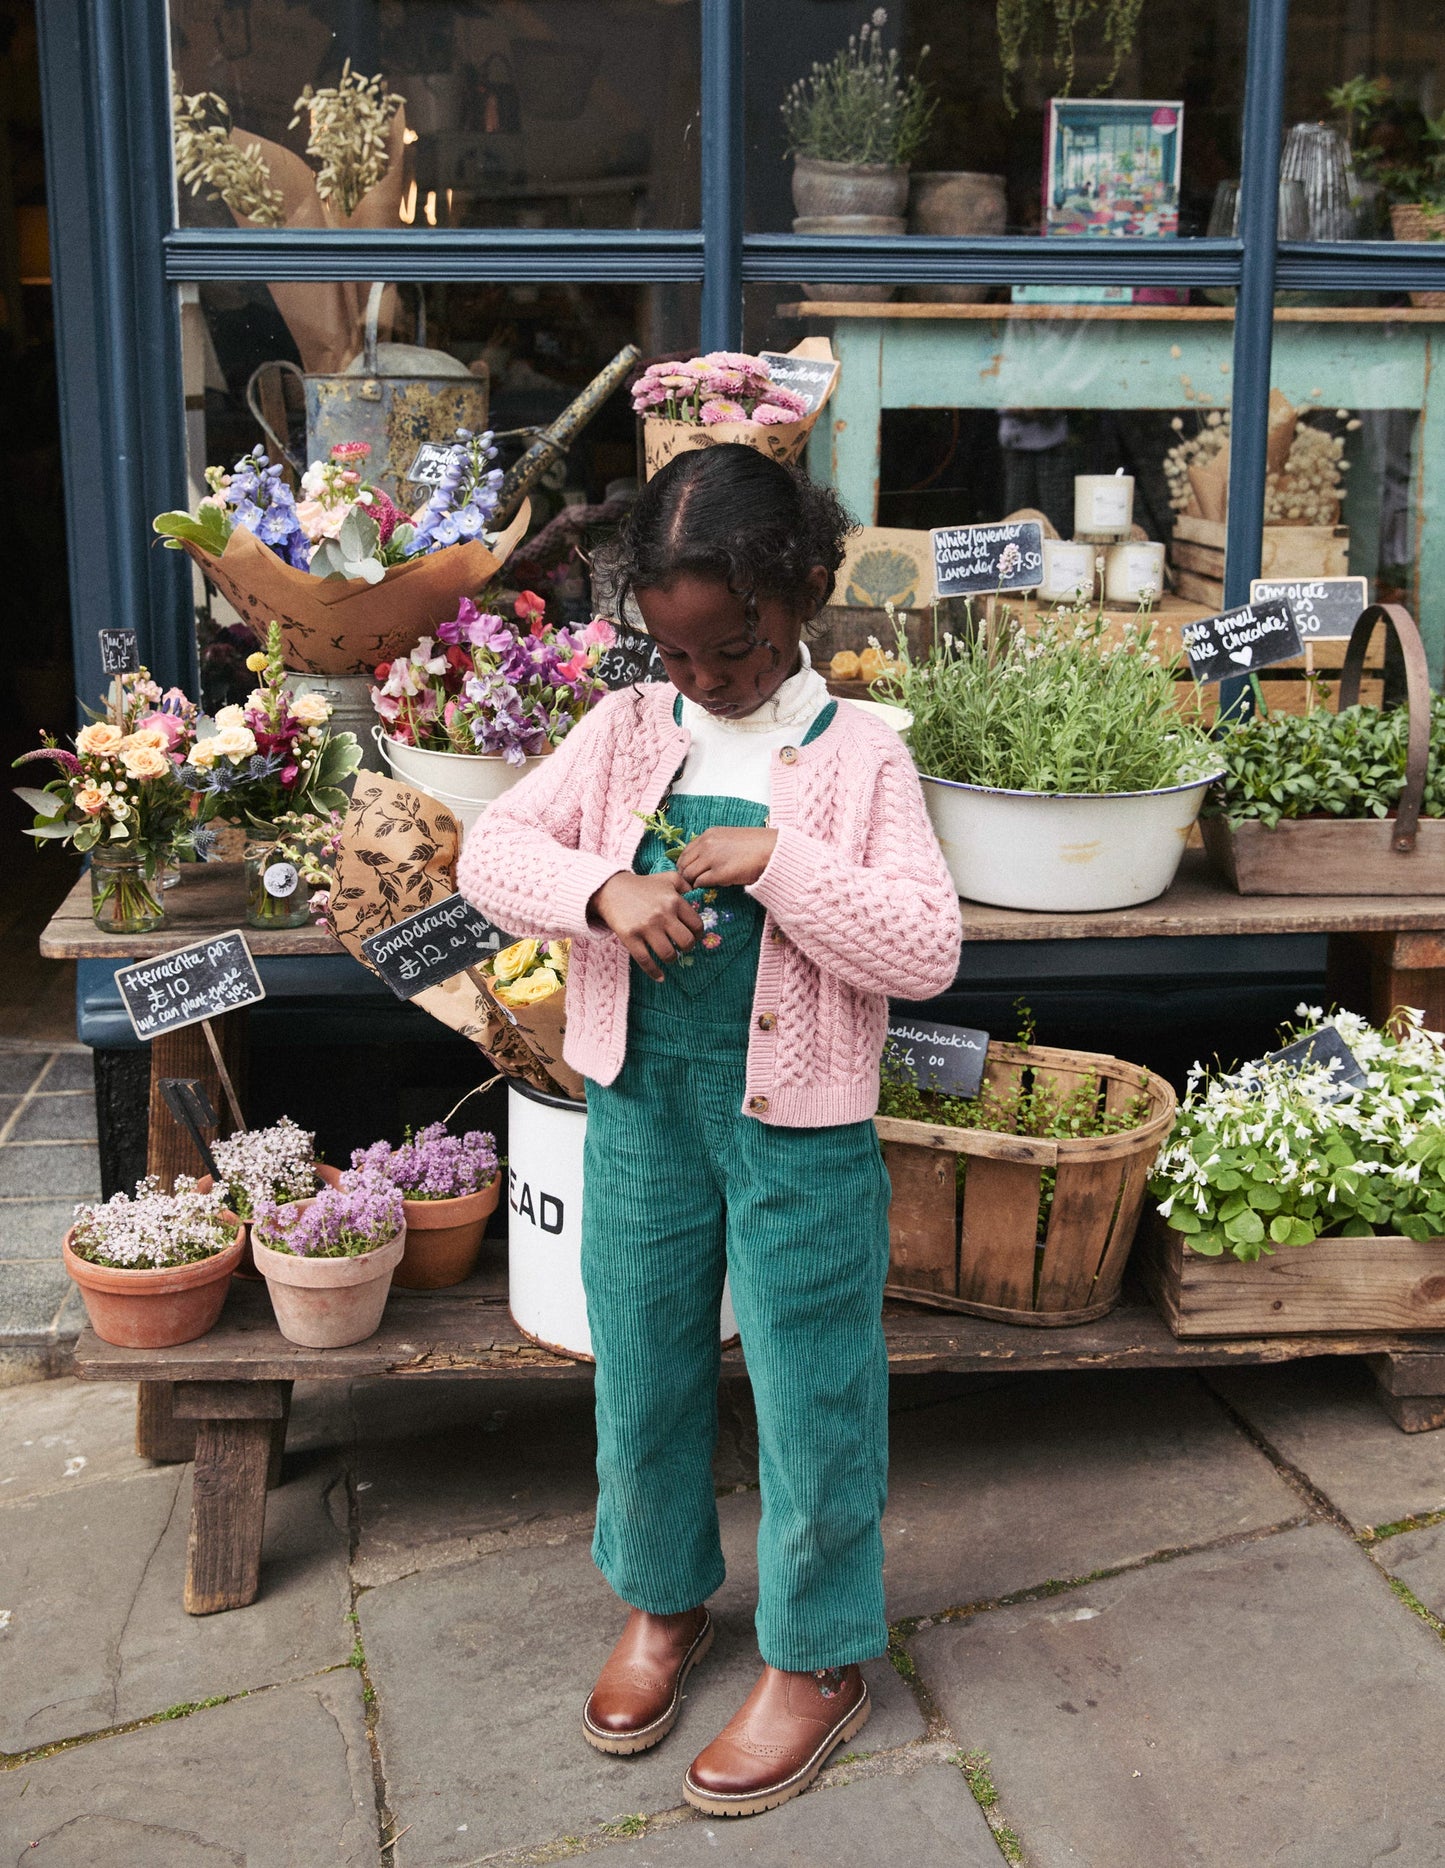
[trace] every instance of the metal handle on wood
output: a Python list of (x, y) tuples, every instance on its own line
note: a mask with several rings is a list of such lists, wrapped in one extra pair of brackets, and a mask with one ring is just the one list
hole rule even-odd
[(1391, 848), (1409, 854), (1415, 847), (1429, 761), (1432, 698), (1426, 656), (1416, 623), (1402, 605), (1377, 603), (1367, 608), (1357, 620), (1349, 640), (1340, 681), (1337, 705), (1340, 710), (1357, 704), (1367, 649), (1377, 623), (1384, 620), (1393, 632), (1401, 650), (1405, 674), (1408, 720), (1405, 781), (1397, 808)]

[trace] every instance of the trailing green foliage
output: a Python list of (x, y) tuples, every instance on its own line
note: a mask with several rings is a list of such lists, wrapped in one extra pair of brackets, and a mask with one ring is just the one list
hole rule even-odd
[[(1225, 772), (1206, 800), (1206, 814), (1221, 816), (1233, 825), (1254, 819), (1272, 827), (1281, 820), (1323, 815), (1352, 819), (1388, 816), (1398, 804), (1405, 777), (1408, 713), (1403, 707), (1387, 711), (1358, 705), (1337, 713), (1322, 709), (1303, 715), (1271, 713), (1240, 722), (1222, 735), (1216, 745)], [(1445, 696), (1432, 702), (1430, 748), (1423, 811), (1426, 816), (1445, 816)]]

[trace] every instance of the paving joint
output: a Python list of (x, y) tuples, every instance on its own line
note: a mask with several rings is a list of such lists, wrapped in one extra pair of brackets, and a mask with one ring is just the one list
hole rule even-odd
[(1239, 1433), (1269, 1460), (1280, 1477), (1310, 1505), (1315, 1516), (1330, 1521), (1353, 1539), (1356, 1534), (1354, 1526), (1323, 1490), (1310, 1480), (1303, 1470), (1287, 1458), (1252, 1422), (1209, 1382), (1203, 1374), (1198, 1379)]
[(999, 1805), (999, 1795), (991, 1775), (991, 1759), (987, 1753), (977, 1750), (953, 1752), (948, 1760), (962, 1772), (974, 1801), (979, 1808), (1002, 1856), (1014, 1868), (1021, 1868), (1024, 1861), (1023, 1848), (1017, 1832), (1005, 1821)]

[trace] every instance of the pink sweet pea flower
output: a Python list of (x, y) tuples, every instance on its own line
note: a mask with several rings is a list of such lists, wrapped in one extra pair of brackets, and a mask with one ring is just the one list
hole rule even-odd
[(595, 615), (582, 632), (582, 639), (585, 644), (603, 649), (611, 647), (616, 642), (616, 632), (612, 623), (605, 617)]
[(294, 786), (299, 776), (300, 769), (298, 764), (291, 763), (283, 766), (279, 776), (282, 787), (288, 789)]
[(544, 617), (546, 608), (545, 600), (536, 593), (525, 589), (515, 600), (514, 609), (516, 616), (523, 620)]

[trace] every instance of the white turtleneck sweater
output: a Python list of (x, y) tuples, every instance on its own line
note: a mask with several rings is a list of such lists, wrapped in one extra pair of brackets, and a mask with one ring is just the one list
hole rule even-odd
[(798, 745), (830, 697), (823, 677), (813, 668), (807, 645), (800, 643), (801, 669), (787, 679), (772, 697), (750, 715), (734, 719), (716, 717), (684, 697), (681, 704), (681, 723), (691, 733), (691, 745), (681, 774), (673, 786), (674, 793), (744, 798), (769, 808), (771, 804), (771, 760), (784, 745)]

